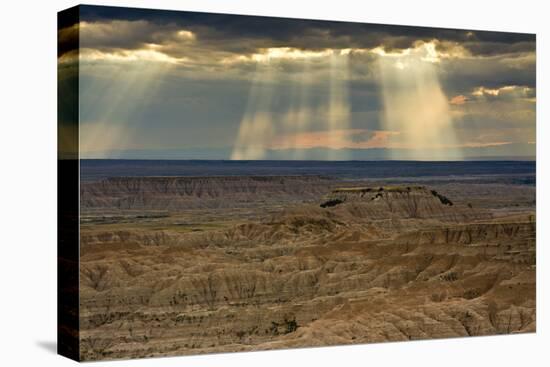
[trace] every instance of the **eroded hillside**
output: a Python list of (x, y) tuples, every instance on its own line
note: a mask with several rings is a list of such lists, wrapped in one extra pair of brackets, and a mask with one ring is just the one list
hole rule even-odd
[[(535, 331), (535, 224), (532, 188), (513, 187), (505, 201), (498, 200), (502, 187), (493, 187), (494, 200), (468, 190), (468, 186), (371, 185), (343, 183), (320, 177), (271, 177), (255, 180), (214, 178), (201, 183), (188, 179), (126, 178), (86, 184), (83, 189), (88, 216), (81, 229), (81, 348), (83, 359), (120, 358), (309, 346), (526, 332)], [(109, 208), (111, 216), (93, 216), (93, 207)]]

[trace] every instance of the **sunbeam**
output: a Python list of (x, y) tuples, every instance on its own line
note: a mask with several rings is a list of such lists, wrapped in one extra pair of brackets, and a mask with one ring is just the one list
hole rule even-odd
[[(80, 117), (82, 122), (80, 137), (81, 155), (99, 158), (106, 158), (121, 149), (138, 148), (144, 148), (135, 145), (135, 127), (134, 120), (145, 109), (144, 102), (150, 100), (155, 94), (160, 80), (173, 66), (165, 62), (134, 61), (130, 62), (109, 62), (101, 68), (101, 75), (88, 76), (94, 69), (83, 63), (81, 67), (81, 79), (87, 77), (86, 82), (80, 83), (81, 104), (85, 107), (81, 109)], [(95, 109), (97, 105), (108, 106), (104, 109)]]
[(274, 129), (271, 113), (272, 98), (274, 89), (273, 80), (275, 64), (273, 60), (268, 59), (262, 62), (257, 62), (255, 76), (250, 89), (247, 105), (242, 119), (240, 125), (236, 141), (232, 152), (231, 159), (236, 160), (246, 160), (261, 159), (264, 157), (267, 145), (273, 137)]
[(384, 112), (383, 121), (386, 130), (400, 132), (392, 137), (390, 155), (395, 159), (423, 160), (428, 158), (432, 160), (462, 159), (461, 150), (458, 146), (447, 97), (443, 93), (436, 70), (437, 56), (428, 43), (416, 49), (410, 49), (398, 54), (388, 54), (379, 49), (379, 66), (381, 87), (384, 104)]
[[(307, 159), (307, 152), (301, 144), (305, 133), (312, 131), (324, 131), (327, 138), (320, 141), (318, 146), (326, 149), (326, 158), (331, 160), (348, 158), (340, 150), (346, 146), (342, 135), (336, 132), (349, 129), (350, 109), (348, 87), (349, 69), (348, 65), (349, 51), (345, 50), (328, 50), (317, 52), (301, 52), (294, 50), (267, 51), (263, 54), (252, 57), (256, 62), (256, 72), (250, 91), (246, 108), (241, 121), (231, 158), (237, 160), (264, 159), (269, 149), (284, 149), (290, 151), (292, 159)], [(299, 60), (302, 69), (299, 76), (289, 81), (291, 83), (288, 106), (281, 117), (273, 111), (273, 101), (281, 91), (277, 89), (277, 82), (281, 76), (279, 72), (280, 63), (287, 59)], [(322, 105), (313, 108), (310, 96), (313, 88), (327, 88), (326, 99)], [(316, 81), (316, 75), (312, 67), (312, 59), (319, 65), (325, 65), (328, 69), (327, 83)]]
[(291, 141), (287, 143), (292, 149), (292, 158), (299, 160), (305, 158), (304, 151), (300, 146), (299, 135), (309, 130), (312, 120), (312, 109), (310, 105), (310, 94), (313, 80), (313, 76), (311, 72), (311, 67), (309, 58), (302, 61), (302, 71), (300, 77), (292, 81), (290, 97), (290, 107), (284, 119), (284, 128), (285, 132)]
[(349, 68), (348, 57), (349, 53), (344, 50), (339, 51), (333, 51), (330, 57), (330, 85), (329, 104), (327, 124), (327, 128), (329, 135), (327, 155), (327, 159), (331, 160), (340, 159), (347, 159), (348, 157), (338, 152), (337, 148), (342, 146), (341, 135), (335, 134), (336, 131), (349, 129), (350, 107), (348, 95), (348, 78)]

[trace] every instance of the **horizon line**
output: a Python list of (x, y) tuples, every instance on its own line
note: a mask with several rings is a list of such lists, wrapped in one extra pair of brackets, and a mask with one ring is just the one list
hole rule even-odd
[(267, 162), (271, 161), (276, 162), (383, 162), (465, 162), (476, 162), (485, 161), (489, 162), (496, 161), (523, 161), (536, 162), (536, 156), (491, 156), (487, 157), (472, 157), (464, 159), (444, 159), (440, 160), (422, 159), (359, 159), (337, 160), (305, 159), (265, 159), (247, 160), (202, 158), (83, 158), (79, 157), (78, 160), (87, 161), (95, 160), (98, 161), (205, 161), (228, 162)]

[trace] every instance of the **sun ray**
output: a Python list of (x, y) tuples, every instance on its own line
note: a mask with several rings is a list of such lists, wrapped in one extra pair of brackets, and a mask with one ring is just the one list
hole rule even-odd
[(436, 62), (431, 47), (425, 50), (420, 49), (398, 55), (392, 55), (380, 53), (378, 61), (381, 87), (384, 104), (383, 121), (386, 130), (401, 132), (393, 138), (390, 146), (392, 159), (404, 159), (421, 160), (429, 157), (433, 160), (462, 159), (462, 153), (458, 146), (448, 101), (441, 87), (436, 68)]
[(328, 142), (327, 159), (331, 160), (340, 159), (340, 160), (349, 158), (336, 150), (341, 144), (341, 136), (332, 132), (340, 130), (345, 130), (349, 129), (350, 112), (350, 108), (348, 88), (349, 66), (348, 53), (343, 51), (334, 51), (330, 57), (330, 88), (328, 110), (327, 128), (330, 137)]
[[(99, 157), (104, 158), (112, 156), (117, 150), (133, 148), (143, 148), (135, 145), (135, 127), (134, 122), (139, 114), (145, 110), (142, 101), (151, 100), (158, 88), (162, 76), (167, 74), (172, 66), (162, 62), (133, 61), (127, 62), (104, 63), (101, 68), (101, 75), (93, 75), (80, 84), (81, 103), (85, 108), (81, 108), (80, 118), (82, 122), (80, 144), (83, 156)], [(82, 64), (80, 78), (86, 78), (97, 66), (88, 68), (86, 63)], [(98, 110), (93, 107), (98, 105), (107, 106), (107, 108)]]
[(305, 58), (302, 62), (302, 71), (299, 77), (292, 82), (292, 87), (290, 95), (290, 107), (284, 119), (284, 135), (288, 136), (292, 141), (288, 143), (292, 148), (292, 158), (296, 160), (300, 160), (305, 158), (305, 152), (299, 145), (298, 137), (309, 129), (312, 122), (312, 115), (314, 112), (310, 104), (310, 96), (313, 79), (310, 60)]
[(236, 160), (247, 160), (260, 159), (264, 158), (267, 146), (273, 137), (274, 129), (271, 112), (271, 107), (273, 99), (275, 66), (273, 61), (268, 59), (262, 62), (257, 62), (255, 76), (250, 89), (247, 105), (244, 114), (242, 118), (234, 147), (231, 155), (231, 159)]

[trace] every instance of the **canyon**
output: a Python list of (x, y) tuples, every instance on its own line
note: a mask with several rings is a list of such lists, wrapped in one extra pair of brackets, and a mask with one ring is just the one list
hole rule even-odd
[(261, 176), (187, 176), (109, 177), (81, 183), (80, 282), (81, 355), (84, 360), (109, 359), (255, 350), (532, 332), (536, 330), (535, 284), (536, 262), (535, 186), (508, 182), (510, 177), (497, 177), (481, 182), (468, 177), (461, 179), (365, 179), (347, 180), (321, 175), (265, 175)]

